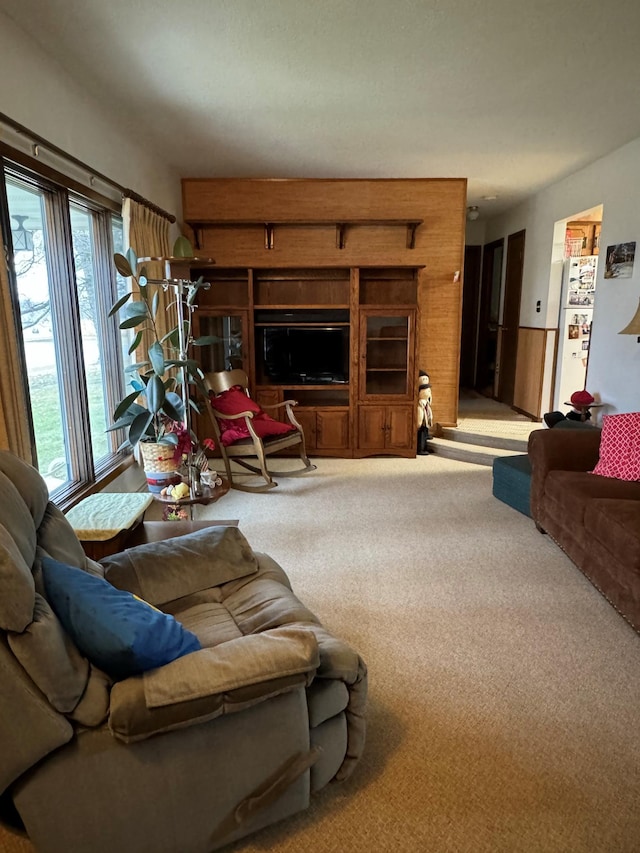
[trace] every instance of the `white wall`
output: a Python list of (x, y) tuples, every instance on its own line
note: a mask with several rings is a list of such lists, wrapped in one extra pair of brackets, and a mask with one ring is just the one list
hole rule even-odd
[[(548, 187), (519, 206), (486, 223), (486, 242), (526, 229), (526, 236), (520, 325), (551, 328), (557, 324), (557, 307), (550, 298), (550, 277), (555, 222), (600, 204), (604, 205), (600, 245), (602, 261), (599, 265), (587, 381), (587, 390), (607, 404), (603, 413), (640, 411), (640, 347), (635, 337), (617, 334), (629, 321), (637, 308), (640, 295), (640, 204), (635, 190), (640, 184), (640, 139), (637, 139), (576, 173)], [(607, 245), (636, 240), (638, 252), (632, 277), (628, 279), (604, 279), (604, 259)], [(541, 313), (535, 311), (536, 300), (542, 300)], [(545, 364), (545, 376), (553, 366)]]
[(0, 111), (14, 120), (123, 186), (132, 189), (169, 212), (181, 217), (181, 191), (178, 173), (157, 157), (149, 147), (142, 130), (126, 117), (108, 109), (106, 105), (90, 96), (47, 53), (0, 11)]

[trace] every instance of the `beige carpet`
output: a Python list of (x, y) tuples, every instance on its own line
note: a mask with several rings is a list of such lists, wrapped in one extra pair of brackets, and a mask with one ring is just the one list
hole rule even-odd
[[(320, 792), (309, 810), (227, 849), (236, 853), (371, 853), (637, 853), (640, 849), (640, 639), (549, 539), (539, 534), (530, 520), (491, 497), (491, 469), (430, 456), (414, 459), (318, 460), (318, 470), (299, 479), (281, 479), (279, 488), (268, 494), (229, 493), (217, 504), (199, 510), (200, 517), (236, 518), (254, 548), (270, 553), (288, 572), (297, 593), (329, 627), (357, 647), (370, 667), (369, 731), (365, 755), (351, 780)], [(32, 851), (27, 844), (0, 848), (13, 853)]]

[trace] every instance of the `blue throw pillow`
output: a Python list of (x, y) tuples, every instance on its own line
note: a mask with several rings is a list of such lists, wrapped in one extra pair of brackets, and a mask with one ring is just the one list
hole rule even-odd
[(45, 556), (42, 561), (42, 571), (48, 600), (66, 631), (89, 661), (116, 680), (123, 679), (166, 664), (183, 655), (199, 650), (201, 646), (197, 637), (181, 625), (173, 616), (165, 614), (126, 591), (117, 589), (105, 580), (75, 567), (71, 567)]

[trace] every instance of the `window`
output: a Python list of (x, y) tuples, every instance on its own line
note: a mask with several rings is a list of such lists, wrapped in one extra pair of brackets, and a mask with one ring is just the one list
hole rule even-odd
[(121, 436), (106, 431), (116, 404), (123, 394), (123, 348), (116, 320), (107, 314), (127, 283), (117, 279), (112, 259), (114, 251), (122, 251), (122, 220), (110, 208), (4, 160), (3, 173), (6, 202), (5, 228), (9, 224), (13, 249), (16, 310), (21, 331), (26, 382), (38, 468), (45, 479), (52, 497), (63, 500), (96, 481), (119, 461), (118, 446)]

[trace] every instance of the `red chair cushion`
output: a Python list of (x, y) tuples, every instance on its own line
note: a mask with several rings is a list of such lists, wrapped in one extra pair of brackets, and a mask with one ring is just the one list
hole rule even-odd
[[(218, 395), (210, 394), (211, 406), (223, 414), (238, 414), (242, 412), (250, 411), (254, 413), (252, 425), (259, 438), (267, 438), (272, 436), (288, 434), (296, 429), (293, 425), (274, 420), (262, 410), (258, 404), (245, 394), (240, 386), (234, 386)], [(222, 445), (229, 446), (238, 440), (249, 438), (250, 434), (244, 420), (220, 420), (219, 424)]]

